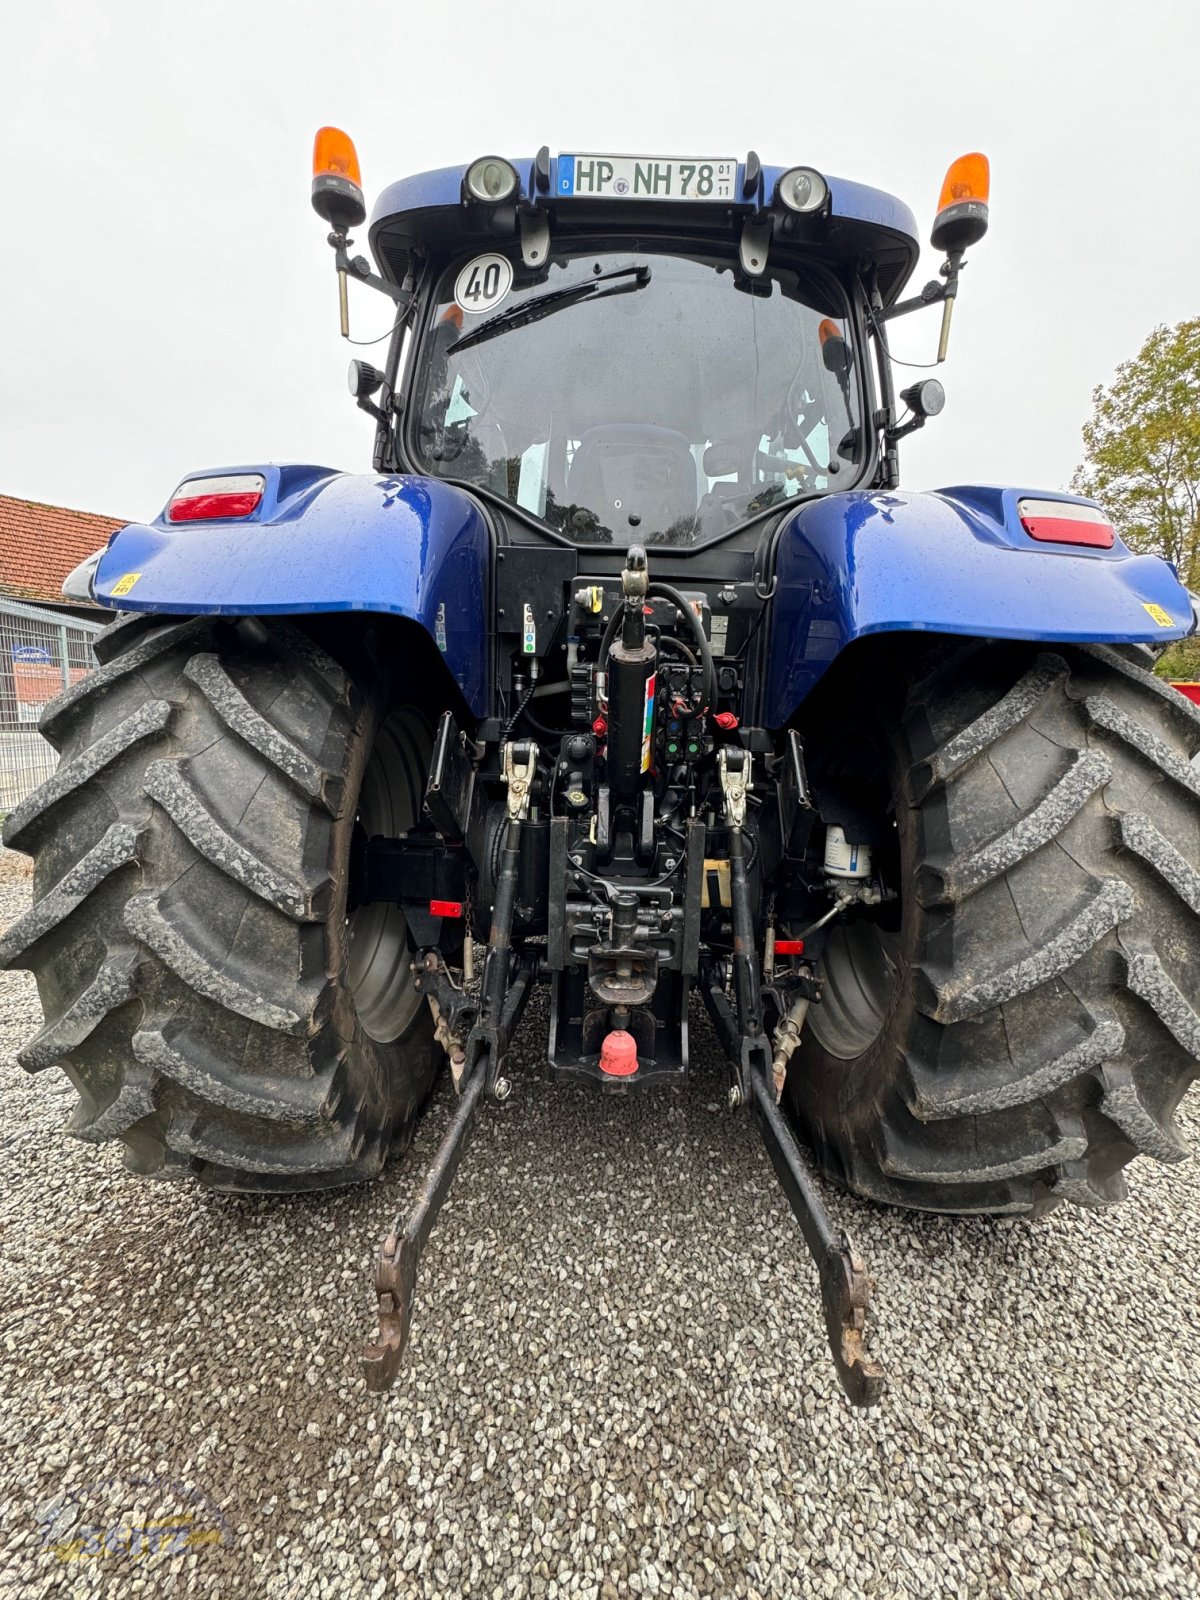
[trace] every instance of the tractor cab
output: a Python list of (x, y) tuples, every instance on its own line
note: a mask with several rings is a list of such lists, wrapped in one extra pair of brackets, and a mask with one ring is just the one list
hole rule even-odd
[(385, 371), (354, 362), (350, 388), (377, 421), (376, 468), (451, 480), (511, 514), (516, 522), (576, 544), (703, 546), (796, 501), (885, 481), (892, 419), (890, 381), (871, 369), (870, 334), (894, 307), (919, 253), (915, 222), (908, 208), (887, 194), (803, 168), (765, 168), (756, 155), (693, 160), (548, 154), (513, 163), (495, 156), (393, 183), (376, 205), (368, 234), (380, 273), (348, 254), (344, 227), (364, 220), (365, 207), (352, 205), (352, 149), (335, 174), (336, 147), (319, 141), (313, 204), (332, 221), (342, 280), (363, 279), (395, 298), (401, 310)]
[(481, 488), (575, 542), (693, 545), (711, 540), (786, 499), (860, 479), (870, 455), (862, 428), (862, 383), (851, 356), (855, 344), (850, 299), (834, 276), (800, 263), (779, 267), (751, 293), (738, 288), (735, 266), (702, 242), (655, 243), (601, 232), (573, 242), (541, 273), (518, 272), (498, 251), (450, 262), (431, 282), (424, 333), (414, 357), (408, 449), (416, 471)]

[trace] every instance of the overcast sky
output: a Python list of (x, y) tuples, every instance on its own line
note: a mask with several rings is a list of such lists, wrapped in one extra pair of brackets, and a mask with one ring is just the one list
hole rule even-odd
[[(1155, 325), (1200, 314), (1200, 10), (1179, 0), (890, 4), (591, 0), (579, 4), (307, 0), (35, 1), (0, 12), (0, 147), (5, 151), (5, 245), (0, 254), (0, 491), (135, 519), (155, 514), (185, 471), (270, 458), (370, 469), (371, 426), (347, 397), (331, 257), (308, 199), (312, 134), (324, 122), (345, 127), (357, 142), (369, 204), (390, 179), (489, 152), (525, 157), (540, 147), (688, 154), (759, 152), (768, 163), (804, 164), (893, 191), (912, 205), (926, 238), (945, 167), (956, 154), (980, 148), (992, 159), (992, 230), (969, 261), (943, 377), (948, 407), (901, 454), (906, 487), (976, 480), (1065, 487), (1077, 462), (1092, 391)], [(933, 359), (937, 313), (893, 325), (896, 354)], [(388, 326), (387, 303), (361, 289), (351, 310), (356, 335), (367, 338)], [(938, 266), (926, 247), (914, 287)]]

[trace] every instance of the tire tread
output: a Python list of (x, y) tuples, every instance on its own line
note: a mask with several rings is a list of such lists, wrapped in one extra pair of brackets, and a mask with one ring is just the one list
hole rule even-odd
[[(377, 674), (361, 694), (350, 673), (293, 621), (135, 616), (121, 617), (96, 643), (101, 667), (58, 697), (47, 710), (45, 725), (63, 752), (60, 770), (9, 819), (6, 840), (35, 857), (35, 904), (0, 937), (0, 964), (34, 970), (46, 1007), (46, 1023), (18, 1055), (31, 1073), (56, 1064), (68, 1071), (80, 1097), (67, 1132), (87, 1142), (124, 1141), (132, 1170), (172, 1178), (190, 1174), (213, 1188), (259, 1192), (304, 1190), (362, 1182), (376, 1176), (428, 1094), (434, 1067), (431, 1018), (421, 1009), (398, 1044), (378, 1047), (363, 1033), (341, 971), (345, 937), (331, 866), (352, 824), (341, 805), (373, 725), (369, 697), (383, 694)], [(243, 811), (221, 809), (227, 781)]]
[(827, 1055), (810, 1034), (787, 1077), (793, 1108), (824, 1172), (862, 1194), (893, 1204), (960, 1213), (1038, 1214), (1064, 1202), (1089, 1208), (1112, 1205), (1126, 1194), (1122, 1166), (1138, 1155), (1173, 1165), (1190, 1153), (1173, 1112), (1200, 1069), (1200, 842), (1200, 717), (1183, 697), (1122, 651), (1098, 646), (1044, 650), (994, 642), (960, 660), (942, 648), (933, 670), (916, 665), (896, 739), (897, 806), (910, 821), (916, 894), (902, 943), (899, 987), (877, 1043), (849, 1062)]

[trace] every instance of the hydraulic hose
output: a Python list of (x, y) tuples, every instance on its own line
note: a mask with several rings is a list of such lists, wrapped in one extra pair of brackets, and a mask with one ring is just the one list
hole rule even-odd
[(700, 618), (680, 592), (670, 585), (653, 579), (648, 586), (648, 595), (663, 598), (671, 602), (688, 622), (694, 635), (704, 672), (703, 710), (711, 710), (716, 700), (716, 672), (711, 650)]
[(610, 648), (621, 621), (624, 605), (623, 599), (615, 607), (602, 636), (597, 661), (597, 667), (600, 672), (605, 672)]
[[(704, 671), (703, 709), (708, 710), (714, 705), (716, 696), (716, 672), (710, 646), (701, 621), (690, 604), (676, 588), (659, 580), (651, 580), (646, 595), (665, 599), (672, 603), (690, 625)], [(624, 606), (618, 603), (609, 620), (601, 640), (597, 670), (605, 671), (610, 648), (619, 626)]]

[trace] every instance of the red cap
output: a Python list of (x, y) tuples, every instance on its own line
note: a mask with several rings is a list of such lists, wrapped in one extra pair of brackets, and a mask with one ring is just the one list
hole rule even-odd
[(599, 715), (593, 720), (592, 729), (593, 734), (599, 737), (603, 736), (608, 731), (608, 723), (604, 716)]
[(616, 1029), (609, 1032), (602, 1043), (599, 1062), (600, 1070), (609, 1076), (624, 1077), (635, 1074), (638, 1069), (637, 1047), (634, 1037), (626, 1030)]
[(716, 713), (713, 720), (720, 729), (727, 731), (734, 731), (739, 725), (739, 718), (731, 712)]

